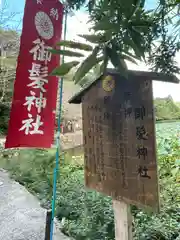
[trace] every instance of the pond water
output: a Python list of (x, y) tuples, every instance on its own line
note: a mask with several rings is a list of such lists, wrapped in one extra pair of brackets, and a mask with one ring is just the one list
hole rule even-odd
[[(156, 126), (156, 135), (157, 149), (158, 155), (168, 155), (174, 153), (173, 151), (175, 151), (180, 157), (180, 151), (179, 151), (177, 146), (179, 145), (180, 147), (180, 121), (178, 122), (169, 122), (157, 123)], [(179, 140), (178, 141), (172, 136), (178, 137)]]
[(178, 122), (167, 122), (157, 123), (156, 126), (156, 135), (157, 139), (160, 138), (169, 138), (173, 136), (179, 136), (180, 138), (180, 121), (176, 121)]

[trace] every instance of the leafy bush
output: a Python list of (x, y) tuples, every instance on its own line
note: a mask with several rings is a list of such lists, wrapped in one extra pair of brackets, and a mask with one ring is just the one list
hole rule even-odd
[(5, 105), (2, 103), (0, 103), (0, 133), (1, 135), (5, 135), (7, 132), (9, 119), (10, 107), (6, 105)]
[[(98, 239), (96, 240), (108, 239), (106, 240), (114, 239), (114, 226), (113, 211), (111, 205), (111, 198), (105, 197), (101, 194), (94, 191), (89, 191), (85, 189), (83, 182), (84, 182), (83, 171), (81, 170), (76, 170), (72, 172), (69, 172), (65, 179), (61, 180), (58, 197), (58, 201), (57, 216), (60, 220), (65, 219), (63, 226), (63, 232), (69, 235), (74, 237), (78, 240), (85, 239)], [(63, 192), (63, 195), (59, 194)]]
[(135, 240), (151, 240), (155, 239), (164, 240), (175, 240), (179, 236), (180, 230), (180, 173), (179, 168), (180, 170), (180, 161), (176, 159), (176, 154), (171, 156), (163, 155), (159, 157), (159, 168), (160, 196), (161, 210), (160, 214), (148, 214), (142, 211), (133, 211), (135, 218), (135, 231), (136, 235)]
[(156, 120), (167, 120), (180, 119), (180, 109), (178, 105), (174, 102), (171, 96), (169, 96), (165, 98), (156, 98), (154, 101), (154, 103), (156, 111)]

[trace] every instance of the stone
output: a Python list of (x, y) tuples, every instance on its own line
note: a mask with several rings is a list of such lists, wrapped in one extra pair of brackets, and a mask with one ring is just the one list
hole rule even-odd
[[(37, 199), (32, 195), (22, 186), (18, 183), (10, 179), (9, 174), (3, 171), (0, 171), (0, 240), (44, 240), (45, 236), (45, 228), (46, 214), (46, 210), (41, 207)], [(54, 236), (53, 240), (69, 240), (69, 238), (62, 234), (59, 229), (58, 224), (56, 219), (55, 221), (54, 232)]]

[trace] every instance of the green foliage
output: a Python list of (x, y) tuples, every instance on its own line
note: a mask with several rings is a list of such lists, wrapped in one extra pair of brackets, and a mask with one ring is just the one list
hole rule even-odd
[(10, 107), (1, 103), (0, 104), (0, 135), (6, 135), (7, 133), (8, 127), (9, 117), (10, 111)]
[(158, 98), (154, 100), (155, 110), (156, 108), (156, 120), (174, 120), (180, 119), (180, 109), (174, 102), (171, 96), (166, 97), (168, 98)]
[(65, 40), (61, 40), (61, 41), (57, 43), (57, 46), (61, 46), (75, 49), (87, 51), (92, 51), (93, 49), (90, 45), (86, 44), (79, 43), (72, 41)]
[(13, 84), (15, 77), (15, 68), (10, 67), (6, 66), (6, 67), (4, 66), (0, 68), (0, 135), (6, 135), (7, 133), (9, 119), (10, 109), (10, 105), (12, 97), (14, 84)]
[(66, 56), (71, 57), (82, 57), (85, 56), (81, 53), (71, 51), (67, 50), (53, 49), (49, 49), (49, 53), (50, 52), (54, 54)]
[(86, 74), (86, 76), (82, 78), (82, 80), (77, 83), (83, 88), (95, 81), (98, 77), (99, 79), (100, 73), (101, 71), (102, 73), (101, 67), (102, 69), (102, 65), (98, 64), (94, 66), (88, 74)]
[[(91, 44), (95, 44), (95, 50), (98, 46), (98, 51), (96, 55), (100, 56), (102, 63), (101, 73), (103, 74), (109, 61), (111, 61), (113, 65), (123, 76), (127, 77), (126, 71), (127, 67), (124, 60), (128, 60), (132, 62), (136, 62), (135, 59), (146, 61), (152, 68), (152, 70), (170, 74), (179, 72), (179, 68), (175, 60), (175, 55), (180, 49), (178, 28), (179, 30), (179, 21), (177, 21), (179, 8), (178, 2), (171, 0), (158, 2), (158, 8), (151, 11), (146, 11), (144, 6), (146, 1), (144, 0), (137, 1), (133, 0), (128, 1), (124, 0), (112, 0), (114, 1), (104, 0), (99, 1), (96, 0), (92, 1), (88, 1), (88, 6), (90, 17), (90, 21), (92, 25), (93, 34), (89, 35), (79, 35)], [(82, 71), (81, 67), (77, 69), (78, 73), (78, 77), (74, 77), (77, 81), (81, 81), (94, 66), (89, 58), (85, 59), (86, 65), (86, 71)], [(82, 50), (84, 44), (72, 42), (74, 43), (66, 45), (66, 47), (74, 48), (75, 45), (77, 50)], [(68, 1), (69, 6), (73, 9), (76, 4), (80, 5), (84, 5), (85, 1), (74, 1), (72, 2)], [(90, 44), (88, 48), (90, 49)]]
[(115, 68), (119, 70), (120, 73), (121, 71), (121, 75), (127, 77), (127, 66), (123, 58), (120, 57), (125, 55), (121, 55), (121, 56), (116, 52), (115, 47), (112, 43), (112, 48), (108, 47), (106, 47), (107, 55), (109, 58), (111, 62), (115, 67)]
[(85, 0), (65, 0), (67, 1), (61, 1), (66, 3), (64, 4), (67, 4), (67, 10), (71, 11), (72, 10), (78, 10), (85, 5), (87, 1)]
[[(14, 81), (15, 77), (15, 72), (17, 53), (19, 45), (19, 34), (15, 31), (7, 29), (0, 28), (0, 134), (2, 135), (6, 135), (8, 126), (10, 109), (10, 105), (12, 97)], [(0, 22), (4, 20), (3, 19), (7, 21), (7, 15), (5, 19), (4, 18), (5, 9), (1, 8), (0, 13), (1, 17)]]
[(61, 191), (66, 192), (66, 194), (62, 196), (57, 200), (59, 200), (57, 212), (58, 219), (66, 218), (63, 224), (63, 231), (67, 234), (76, 238), (74, 239), (113, 239), (114, 235), (113, 212), (111, 206), (111, 198), (106, 198), (102, 195), (93, 191), (89, 191), (84, 188), (83, 179), (83, 170), (77, 170), (72, 172), (67, 175), (68, 181), (62, 182), (62, 186)]
[(180, 102), (177, 102), (176, 104), (180, 109)]
[(177, 159), (180, 157), (180, 153), (179, 146), (180, 148), (180, 143), (179, 139), (175, 138), (165, 139), (162, 137), (158, 142), (159, 157), (158, 161), (159, 165), (160, 198), (161, 208), (160, 214), (147, 214), (141, 211), (137, 211), (136, 209), (132, 209), (135, 217), (135, 228), (136, 236), (135, 240), (150, 240), (154, 239), (165, 240), (174, 240), (179, 237), (180, 227), (179, 223), (180, 217), (180, 199), (179, 195), (180, 191), (180, 161)]
[[(18, 32), (17, 32), (13, 30), (2, 28), (0, 26), (0, 43), (2, 50), (6, 51), (7, 54), (5, 55), (10, 56), (16, 56), (19, 48), (19, 40), (20, 36), (19, 36)], [(3, 17), (5, 16), (0, 16)], [(1, 18), (0, 21), (1, 23)], [(1, 11), (0, 13), (1, 15)]]
[[(73, 237), (78, 240), (84, 239), (91, 240), (100, 240), (104, 239), (109, 240), (114, 240), (114, 219), (111, 199), (97, 192), (88, 190), (84, 186), (84, 172), (82, 163), (79, 163), (73, 159), (74, 163), (69, 159), (60, 157), (60, 170), (58, 174), (57, 191), (57, 202), (56, 215), (62, 222), (62, 231), (66, 234)], [(180, 189), (180, 140), (176, 137), (170, 137), (175, 131), (175, 122), (170, 129), (170, 124), (158, 124), (157, 130), (158, 142), (157, 140), (158, 154), (158, 159), (160, 186), (160, 196), (161, 210), (160, 214), (155, 214), (142, 211), (132, 205), (132, 213), (134, 217), (133, 226), (134, 224), (134, 240), (179, 240), (180, 224), (179, 226), (180, 216), (180, 199), (179, 195)], [(38, 196), (44, 206), (50, 207), (52, 193), (53, 175), (53, 168), (55, 164), (55, 150), (21, 150), (18, 155), (11, 158), (3, 157), (0, 161), (0, 167), (3, 167), (10, 171), (15, 180), (26, 186), (30, 191)], [(164, 136), (164, 129), (169, 128), (168, 137)], [(177, 122), (176, 127), (179, 127)]]
[(107, 39), (104, 35), (100, 34), (95, 35), (91, 34), (93, 35), (87, 35), (83, 34), (85, 35), (78, 35), (78, 36), (83, 38), (87, 41), (91, 43), (97, 44), (100, 43), (104, 43), (108, 40), (109, 40), (111, 39)]
[[(67, 234), (74, 237), (76, 239), (114, 239), (114, 230), (112, 204), (110, 199), (101, 195), (101, 194), (91, 191), (84, 190), (82, 172), (78, 170), (68, 175), (68, 186), (66, 190), (65, 200), (62, 201), (58, 210), (58, 215), (59, 219), (65, 218), (63, 222), (63, 231)], [(180, 211), (179, 184), (178, 180), (180, 176), (179, 169), (180, 163), (177, 159), (178, 155), (180, 158), (180, 151), (178, 154), (178, 151), (180, 144), (175, 138), (168, 142), (173, 150), (173, 154), (169, 156), (165, 154), (159, 155), (159, 172), (160, 180), (161, 202), (161, 213), (159, 214), (146, 213), (142, 210), (138, 210), (136, 207), (132, 207), (132, 211), (134, 218), (134, 240), (175, 240), (179, 235), (180, 227), (179, 223), (180, 217)], [(76, 188), (77, 184), (79, 188)]]
[(102, 59), (97, 57), (97, 55), (99, 50), (98, 46), (97, 48), (94, 48), (93, 52), (84, 60), (76, 72), (73, 78), (74, 82), (77, 83), (81, 80), (82, 80), (82, 79), (90, 70), (91, 69), (99, 63)]
[(77, 66), (79, 63), (78, 61), (73, 61), (69, 62), (61, 64), (62, 65), (54, 69), (50, 75), (53, 76), (59, 76), (61, 77), (67, 74), (72, 68), (73, 67)]
[(149, 58), (149, 62), (152, 66), (152, 69), (156, 71), (169, 74), (174, 73), (178, 73), (180, 69), (179, 68), (177, 65), (177, 63), (175, 60), (175, 56), (177, 52), (178, 52), (180, 48), (180, 44), (179, 42), (175, 43), (175, 39), (171, 36), (166, 39), (157, 47), (151, 51)]

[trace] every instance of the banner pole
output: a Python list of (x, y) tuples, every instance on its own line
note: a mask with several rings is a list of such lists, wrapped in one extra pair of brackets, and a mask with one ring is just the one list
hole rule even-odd
[[(60, 141), (61, 125), (61, 118), (62, 106), (63, 88), (63, 78), (61, 78), (60, 83), (60, 101), (59, 108), (58, 123), (58, 127), (56, 143), (56, 156), (54, 172), (53, 183), (53, 190), (52, 207), (52, 214), (51, 225), (50, 240), (53, 240), (54, 221), (55, 213), (56, 195), (57, 179), (57, 175), (59, 164), (60, 145)], [(66, 40), (67, 26), (67, 11), (65, 11), (64, 22), (64, 40)], [(62, 60), (61, 63), (64, 63), (64, 56), (62, 56)]]

